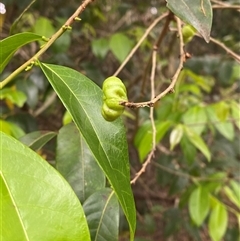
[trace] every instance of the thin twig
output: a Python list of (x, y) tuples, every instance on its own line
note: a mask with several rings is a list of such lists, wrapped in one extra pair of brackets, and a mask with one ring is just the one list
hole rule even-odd
[[(140, 170), (135, 176), (131, 182), (131, 184), (134, 184), (137, 180), (145, 171), (147, 167), (150, 163), (153, 157), (154, 157), (154, 153), (156, 148), (156, 128), (154, 118), (154, 110), (153, 106), (150, 110), (150, 117), (152, 128), (152, 148), (150, 153), (149, 154), (147, 159)], [(152, 61), (151, 80), (151, 98), (154, 98), (155, 94), (155, 79), (156, 65), (157, 53), (157, 49), (154, 45), (154, 49), (152, 57)]]
[[(141, 170), (136, 173), (135, 177), (131, 180), (131, 184), (134, 184), (137, 180), (144, 172), (154, 156), (154, 154), (156, 147), (156, 130), (153, 113), (154, 109), (151, 101), (150, 110), (150, 117), (152, 125), (152, 133), (153, 131), (152, 138), (152, 148), (149, 154), (148, 155), (147, 159), (143, 164)], [(181, 22), (179, 18), (176, 18), (177, 22), (178, 32), (179, 36), (180, 48), (179, 53), (180, 51), (180, 61), (178, 69), (177, 69), (172, 81), (170, 90), (171, 89), (173, 88), (177, 80), (179, 74), (183, 66), (183, 63), (185, 59), (184, 48), (183, 38), (181, 30)], [(156, 66), (156, 62), (157, 50), (156, 46), (154, 46), (154, 50), (152, 58), (152, 62), (151, 81), (151, 95), (152, 101), (156, 99), (155, 94), (154, 82), (155, 76)], [(134, 103), (132, 104), (136, 104), (138, 103)]]
[(231, 9), (240, 10), (240, 5), (229, 5), (225, 6), (223, 5), (219, 5), (215, 4), (217, 5), (212, 5), (212, 8), (215, 9)]
[(142, 43), (146, 38), (154, 27), (163, 19), (168, 16), (168, 14), (170, 13), (166, 12), (156, 19), (154, 21), (147, 29), (144, 34), (135, 46), (128, 55), (124, 61), (116, 71), (114, 74), (114, 76), (117, 76), (121, 71), (127, 63), (132, 57), (137, 50), (140, 46)]
[(240, 55), (239, 55), (234, 52), (229, 48), (221, 42), (211, 37), (210, 36), (210, 41), (216, 44), (222, 48), (230, 55), (238, 62), (240, 63)]
[(180, 46), (180, 59), (178, 67), (173, 77), (172, 78), (171, 84), (161, 93), (149, 101), (143, 102), (134, 103), (132, 102), (121, 102), (120, 104), (127, 107), (132, 108), (149, 107), (153, 107), (155, 103), (165, 96), (167, 94), (170, 92), (172, 92), (177, 81), (178, 77), (180, 73), (183, 68), (183, 63), (185, 62), (186, 58), (184, 50), (184, 46), (183, 37), (181, 31), (181, 22), (179, 18), (175, 18), (177, 19), (177, 25), (179, 38)]
[(36, 54), (22, 65), (8, 76), (6, 79), (1, 82), (0, 83), (0, 90), (21, 72), (27, 68), (28, 66), (32, 66), (41, 55), (61, 36), (64, 32), (68, 30), (71, 25), (77, 18), (85, 9), (87, 5), (93, 1), (94, 0), (85, 0), (78, 8), (75, 12), (65, 23), (49, 40)]

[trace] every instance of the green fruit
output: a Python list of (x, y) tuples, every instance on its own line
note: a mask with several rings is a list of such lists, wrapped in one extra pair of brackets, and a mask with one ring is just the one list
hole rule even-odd
[(103, 104), (101, 113), (105, 120), (109, 121), (113, 121), (119, 117), (123, 112), (124, 110), (124, 106), (119, 104), (121, 103), (119, 102), (128, 101), (127, 96), (127, 92), (125, 86), (121, 80), (118, 78), (113, 76), (108, 78), (103, 82), (103, 89), (102, 87), (103, 93)]
[(195, 28), (190, 25), (185, 25), (182, 29), (183, 40), (185, 44), (191, 41), (194, 36), (196, 32)]

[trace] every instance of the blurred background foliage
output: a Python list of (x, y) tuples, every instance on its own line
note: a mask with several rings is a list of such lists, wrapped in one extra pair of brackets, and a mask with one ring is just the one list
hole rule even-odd
[[(138, 221), (136, 241), (161, 240), (210, 240), (206, 222), (199, 229), (190, 218), (188, 209), (189, 197), (199, 184), (206, 188), (226, 205), (239, 212), (239, 209), (222, 190), (233, 180), (239, 185), (240, 138), (239, 131), (240, 127), (239, 118), (240, 67), (221, 47), (211, 42), (207, 44), (203, 39), (196, 36), (185, 47), (192, 57), (185, 63), (185, 67), (180, 76), (174, 94), (169, 94), (156, 104), (155, 111), (158, 144), (154, 160), (133, 187), (138, 213)], [(71, 67), (86, 75), (100, 86), (105, 78), (113, 74), (156, 17), (167, 11), (164, 0), (142, 1), (144, 0), (114, 1), (107, 0), (99, 1), (95, 0), (83, 13), (80, 22), (74, 24), (72, 29), (59, 38), (47, 52), (41, 57), (42, 61)], [(38, 68), (33, 68), (32, 71), (20, 73), (14, 81), (1, 91), (1, 125), (5, 132), (18, 138), (27, 133), (39, 130), (58, 131), (67, 118), (65, 110), (58, 98)], [(30, 0), (15, 1), (7, 0), (3, 2), (7, 9), (0, 36), (2, 40), (11, 34), (27, 31), (50, 37), (76, 9), (81, 2), (74, 0), (65, 1), (61, 0), (36, 1), (15, 25), (12, 24), (28, 5)], [(150, 100), (150, 87), (148, 63), (153, 46), (164, 25), (163, 20), (149, 35), (138, 50), (119, 75), (127, 87), (129, 100), (135, 102)], [(139, 169), (151, 148), (151, 125), (148, 119), (149, 109), (126, 110), (124, 120), (126, 124), (132, 175)], [(217, 9), (213, 9), (213, 22), (211, 36), (218, 39), (232, 50), (239, 54), (240, 45), (239, 22), (239, 12), (234, 9), (227, 8)], [(171, 24), (169, 30), (160, 46), (156, 71), (156, 93), (163, 91), (168, 85), (178, 62), (177, 38), (174, 24)], [(19, 50), (1, 75), (1, 80), (31, 57), (43, 43), (35, 41)], [(228, 226), (224, 241), (239, 240), (239, 225), (235, 214), (228, 212)], [(52, 139), (40, 152), (54, 166), (56, 140)], [(121, 240), (125, 240), (126, 223), (123, 218), (120, 229)], [(199, 139), (192, 136), (192, 132), (201, 137), (207, 145), (207, 149), (200, 145)], [(219, 177), (218, 181), (214, 182), (206, 178)], [(224, 3), (235, 4), (240, 1), (224, 1)], [(211, 162), (207, 161), (208, 149), (211, 155)]]

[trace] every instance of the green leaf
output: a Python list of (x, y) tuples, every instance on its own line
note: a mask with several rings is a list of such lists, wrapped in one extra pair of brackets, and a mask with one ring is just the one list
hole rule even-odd
[(42, 86), (40, 87), (42, 80), (39, 76), (37, 77), (36, 77), (38, 81), (37, 80), (37, 84), (33, 82), (34, 81), (29, 78), (25, 79), (18, 79), (16, 82), (16, 87), (18, 90), (24, 92), (27, 97), (26, 103), (31, 109), (35, 109), (36, 105), (37, 106), (39, 99), (39, 92), (41, 89), (42, 91), (44, 87)]
[(207, 122), (207, 117), (204, 107), (196, 106), (190, 108), (183, 114), (182, 119), (183, 117), (183, 123), (186, 125), (196, 133), (196, 134), (201, 135), (201, 134), (204, 130)]
[(132, 49), (133, 45), (133, 41), (126, 36), (125, 34), (121, 33), (117, 33), (113, 35), (112, 35), (109, 43), (110, 49), (113, 53), (116, 58), (122, 63), (127, 56), (131, 49)]
[(106, 183), (104, 174), (95, 160), (89, 148), (86, 144), (79, 131), (76, 127), (74, 123), (70, 123), (60, 129), (57, 139), (56, 158), (56, 168), (64, 177), (69, 183), (82, 203), (92, 194), (96, 191), (104, 188)]
[(102, 99), (102, 91), (97, 85), (85, 76), (74, 70), (67, 67), (40, 63), (40, 66), (44, 73), (68, 111), (69, 111), (82, 135), (98, 163), (100, 165), (112, 186), (116, 194), (129, 223), (131, 239), (132, 241), (134, 236), (136, 221), (136, 214), (134, 201), (130, 183), (129, 161), (125, 129), (121, 117), (113, 122), (106, 122), (101, 115)]
[(187, 23), (191, 25), (202, 35), (206, 42), (209, 42), (212, 23), (212, 9), (210, 0), (201, 0), (197, 1), (187, 0), (167, 0), (167, 7), (177, 16)]
[(22, 92), (15, 89), (9, 88), (5, 88), (1, 90), (0, 91), (0, 98), (1, 100), (6, 99), (12, 103), (17, 105), (18, 107), (22, 107), (26, 101), (27, 100), (27, 96)]
[(0, 41), (0, 50), (1, 48), (0, 55), (0, 75), (7, 64), (8, 64), (11, 58), (16, 51), (21, 47), (31, 42), (42, 39), (42, 36), (32, 33), (24, 32), (26, 33), (20, 33), (6, 38)]
[(184, 157), (189, 165), (192, 165), (194, 162), (196, 155), (196, 148), (189, 140), (186, 136), (185, 133), (182, 138), (180, 143), (182, 151), (183, 151)]
[(225, 172), (217, 172), (217, 171), (212, 174), (205, 176), (207, 177), (207, 181), (203, 181), (202, 183), (204, 184), (205, 189), (206, 189), (211, 193), (216, 193), (220, 190), (221, 190), (223, 185), (227, 178), (227, 173)]
[(118, 241), (119, 219), (119, 205), (116, 197), (111, 189), (103, 189), (96, 192), (87, 199), (84, 204), (83, 207), (88, 223), (91, 235), (91, 240), (98, 241)]
[(189, 128), (186, 126), (184, 126), (184, 131), (189, 140), (194, 146), (200, 150), (207, 159), (209, 162), (211, 158), (211, 154), (207, 146), (201, 137)]
[(0, 118), (0, 131), (1, 131), (16, 138), (18, 138), (26, 134), (25, 133), (17, 124), (16, 126), (16, 124), (9, 121), (1, 120)]
[[(139, 154), (140, 160), (143, 161), (152, 148), (152, 130), (151, 123), (147, 123), (149, 124), (144, 125), (144, 127), (139, 129), (137, 134), (135, 138), (135, 144), (138, 150)], [(156, 141), (157, 143), (160, 142), (163, 137), (166, 133), (170, 127), (172, 122), (168, 121), (163, 121), (165, 122), (157, 122), (155, 123), (156, 127)]]
[(209, 199), (209, 195), (208, 191), (202, 186), (199, 186), (191, 193), (189, 201), (189, 210), (191, 218), (197, 226), (203, 225), (202, 224), (207, 215), (209, 211), (210, 205)]
[(236, 197), (234, 192), (227, 186), (226, 186), (223, 188), (226, 195), (229, 199), (233, 203), (239, 208), (240, 208), (240, 203), (237, 197)]
[(239, 203), (240, 203), (240, 184), (237, 182), (233, 180), (230, 181), (230, 186), (231, 186), (235, 194), (236, 198), (237, 198)]
[(109, 41), (105, 38), (98, 38), (100, 39), (96, 39), (91, 42), (92, 50), (94, 55), (102, 59), (104, 59), (109, 49)]
[[(47, 38), (50, 38), (55, 32), (55, 28), (53, 26), (51, 21), (47, 18), (43, 17), (39, 17), (35, 23), (33, 31), (38, 34)], [(39, 41), (40, 44), (44, 43), (43, 41)]]
[(172, 131), (170, 135), (170, 150), (173, 150), (176, 145), (180, 142), (183, 135), (183, 126), (180, 124), (176, 126)]
[(234, 139), (234, 130), (233, 123), (229, 122), (227, 122), (221, 121), (217, 114), (218, 109), (221, 108), (221, 104), (219, 107), (218, 104), (213, 105), (215, 106), (207, 106), (205, 109), (207, 113), (208, 118), (213, 126), (226, 138), (231, 141)]
[(1, 140), (0, 151), (0, 204), (1, 208), (0, 223), (1, 230), (0, 237), (1, 240), (22, 241), (60, 241), (64, 240), (69, 241), (90, 241), (90, 236), (85, 216), (79, 201), (68, 184), (59, 173), (37, 154), (27, 147), (15, 139), (1, 132), (0, 135)]
[(187, 76), (191, 78), (189, 79), (192, 79), (192, 81), (196, 86), (201, 88), (203, 90), (208, 93), (210, 93), (211, 90), (213, 85), (213, 81), (212, 77), (208, 76), (202, 76), (191, 71), (192, 70), (186, 69), (185, 71)]
[(220, 202), (216, 202), (213, 208), (212, 209), (209, 220), (208, 229), (209, 227), (209, 232), (210, 236), (213, 241), (220, 241), (224, 235), (226, 231), (228, 219), (228, 217), (225, 205), (221, 204)]
[(231, 113), (232, 117), (234, 120), (234, 122), (238, 129), (240, 130), (240, 107), (239, 103), (235, 102), (237, 101), (232, 101), (230, 105), (231, 109)]
[(41, 149), (44, 145), (57, 135), (57, 133), (49, 131), (37, 131), (29, 133), (26, 135), (22, 136), (19, 140), (24, 144), (33, 150), (37, 151), (37, 150)]

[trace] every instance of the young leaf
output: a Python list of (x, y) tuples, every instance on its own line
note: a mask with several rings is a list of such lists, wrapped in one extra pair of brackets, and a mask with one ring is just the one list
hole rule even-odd
[(239, 208), (240, 208), (240, 203), (237, 197), (236, 197), (234, 192), (227, 186), (225, 186), (224, 189), (224, 191), (226, 195), (232, 202), (233, 203)]
[(27, 96), (21, 91), (16, 90), (16, 89), (9, 88), (5, 88), (1, 90), (0, 91), (0, 100), (1, 100), (5, 99), (9, 101), (13, 104), (15, 104), (19, 107), (22, 107), (26, 101), (27, 100)]
[(108, 241), (118, 241), (119, 219), (119, 205), (116, 197), (113, 190), (105, 188), (96, 192), (89, 197), (85, 202), (83, 206), (84, 211), (86, 216), (90, 231), (91, 235), (91, 240), (100, 241), (104, 240)]
[(220, 241), (224, 235), (226, 231), (228, 219), (228, 217), (225, 205), (221, 204), (220, 202), (216, 202), (211, 212), (208, 225), (210, 237), (211, 237), (213, 241)]
[(180, 124), (176, 126), (172, 131), (170, 135), (170, 150), (173, 150), (176, 145), (180, 142), (183, 135), (183, 128), (181, 124)]
[(184, 126), (184, 130), (186, 135), (191, 143), (202, 152), (207, 159), (209, 162), (211, 158), (211, 154), (208, 148), (204, 142), (202, 138), (189, 128), (186, 126)]
[(86, 219), (82, 208), (78, 199), (66, 181), (59, 173), (37, 154), (27, 147), (15, 139), (1, 132), (0, 133), (1, 144), (0, 147), (0, 196), (1, 212), (0, 225), (1, 229), (0, 236), (1, 240), (41, 241), (46, 240), (63, 241), (61, 240), (72, 241), (90, 241), (90, 236)]
[(106, 122), (101, 114), (102, 98), (102, 91), (97, 85), (85, 76), (72, 69), (62, 66), (40, 63), (40, 66), (45, 75), (55, 90), (62, 102), (71, 115), (87, 144), (90, 148), (96, 160), (104, 172), (112, 186), (117, 196), (129, 223), (131, 239), (132, 241), (135, 230), (136, 220), (136, 214), (134, 201), (130, 183), (130, 177), (127, 144), (125, 130), (121, 118), (118, 119), (112, 122)]
[(74, 123), (69, 123), (71, 124), (66, 125), (61, 128), (57, 137), (56, 160), (56, 168), (65, 178), (69, 183), (82, 203), (92, 194), (96, 191), (104, 188), (106, 183), (105, 176), (96, 161), (89, 148), (86, 144), (79, 131), (76, 127)]
[(25, 132), (16, 124), (12, 122), (3, 120), (0, 119), (0, 131), (1, 131), (16, 138), (20, 138), (20, 137), (25, 135)]
[(203, 225), (202, 224), (207, 215), (209, 211), (210, 205), (209, 198), (209, 194), (207, 190), (202, 186), (199, 186), (192, 192), (189, 201), (189, 210), (191, 218), (197, 226)]
[(203, 108), (199, 106), (194, 106), (190, 108), (183, 114), (183, 123), (186, 125), (196, 133), (196, 134), (201, 135), (201, 134), (205, 128), (207, 121), (207, 116), (205, 111), (204, 108)]
[(3, 70), (8, 63), (15, 52), (22, 46), (34, 41), (43, 39), (42, 38), (42, 36), (32, 33), (24, 32), (26, 33), (21, 33), (14, 35), (8, 37), (0, 41), (0, 65), (0, 74), (1, 74)]
[(239, 203), (240, 203), (240, 184), (237, 182), (233, 180), (230, 181), (230, 186), (231, 186), (235, 194), (236, 198), (237, 198)]
[(167, 0), (167, 7), (175, 14), (180, 18), (187, 23), (191, 25), (202, 35), (206, 42), (209, 42), (212, 23), (212, 9), (210, 0), (193, 1), (191, 0)]

